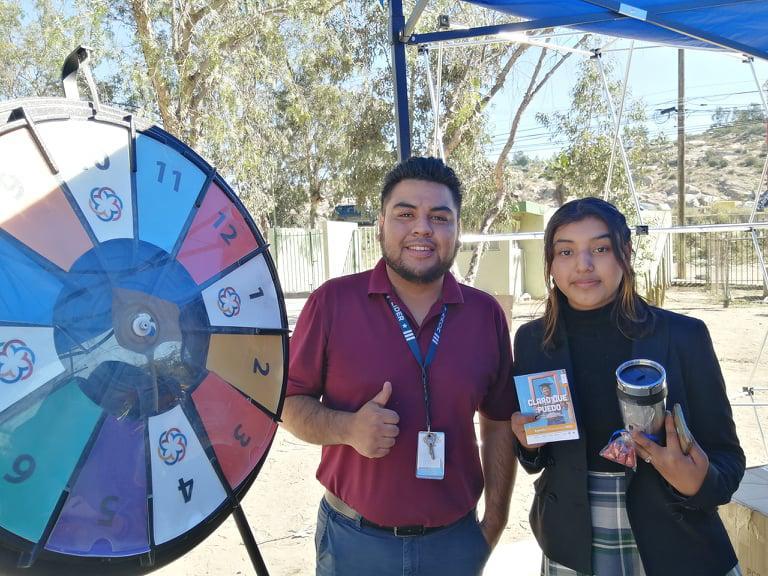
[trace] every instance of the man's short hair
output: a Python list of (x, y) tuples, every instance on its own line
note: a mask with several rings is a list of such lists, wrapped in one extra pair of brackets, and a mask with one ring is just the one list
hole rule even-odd
[(381, 209), (383, 213), (385, 204), (394, 187), (403, 180), (421, 180), (445, 185), (450, 191), (458, 213), (460, 213), (463, 193), (461, 182), (453, 169), (446, 165), (441, 159), (432, 157), (411, 157), (397, 164), (385, 177), (381, 193)]

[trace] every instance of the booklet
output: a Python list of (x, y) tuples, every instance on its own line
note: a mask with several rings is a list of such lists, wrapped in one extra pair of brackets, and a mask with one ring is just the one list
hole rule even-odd
[(569, 386), (565, 370), (560, 370), (515, 376), (515, 384), (522, 413), (534, 413), (538, 414), (538, 419), (525, 425), (527, 443), (534, 444), (575, 439), (579, 438), (578, 430)]

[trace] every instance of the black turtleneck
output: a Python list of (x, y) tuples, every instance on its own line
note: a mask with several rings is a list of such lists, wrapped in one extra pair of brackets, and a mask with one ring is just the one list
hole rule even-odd
[(631, 358), (632, 341), (622, 334), (615, 322), (611, 320), (613, 303), (598, 309), (586, 311), (573, 310), (562, 298), (562, 318), (565, 323), (573, 371), (574, 391), (578, 405), (580, 433), (586, 438), (588, 469), (593, 471), (616, 472), (625, 471), (624, 467), (600, 456), (599, 452), (607, 443), (613, 432), (623, 427), (616, 389), (615, 369), (622, 363)]

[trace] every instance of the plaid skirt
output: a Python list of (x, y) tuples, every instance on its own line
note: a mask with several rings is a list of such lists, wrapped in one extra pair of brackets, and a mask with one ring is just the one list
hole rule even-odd
[[(625, 473), (588, 472), (588, 496), (590, 505), (592, 524), (592, 564), (595, 576), (646, 576), (627, 515), (625, 500)], [(543, 556), (541, 572), (542, 576), (590, 576), (571, 569)], [(723, 576), (743, 576), (738, 565)]]

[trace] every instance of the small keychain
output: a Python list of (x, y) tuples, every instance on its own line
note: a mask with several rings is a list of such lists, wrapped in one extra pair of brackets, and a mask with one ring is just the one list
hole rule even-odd
[(428, 448), (430, 454), (430, 458), (435, 461), (435, 453), (434, 449), (436, 442), (436, 437), (434, 433), (428, 432), (424, 437), (424, 441)]

